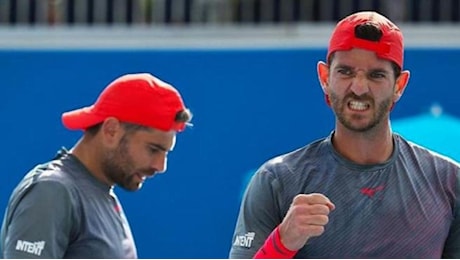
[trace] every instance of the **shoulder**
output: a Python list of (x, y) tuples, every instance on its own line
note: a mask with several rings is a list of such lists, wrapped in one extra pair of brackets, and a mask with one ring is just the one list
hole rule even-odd
[(322, 138), (293, 151), (271, 158), (261, 165), (252, 178), (252, 184), (257, 187), (269, 185), (274, 190), (282, 190), (287, 186), (291, 192), (299, 192), (301, 186), (308, 178), (311, 172), (316, 171), (323, 171), (327, 161), (331, 161), (327, 158), (332, 158), (331, 153), (330, 143), (328, 138)]
[(399, 135), (395, 134), (397, 144), (400, 150), (400, 155), (409, 159), (417, 161), (424, 164), (436, 164), (439, 166), (443, 166), (455, 168), (460, 169), (460, 163), (456, 161), (450, 157), (411, 141), (410, 141)]
[(272, 158), (267, 161), (262, 165), (261, 170), (266, 172), (275, 174), (276, 173), (284, 174), (285, 173), (294, 173), (302, 170), (307, 165), (316, 165), (319, 161), (324, 159), (327, 154), (330, 154), (331, 150), (329, 138), (323, 138), (312, 142), (302, 147), (292, 151)]
[(22, 197), (34, 190), (35, 196), (41, 194), (45, 197), (48, 192), (57, 196), (61, 196), (71, 198), (75, 197), (77, 188), (73, 179), (63, 168), (59, 160), (58, 160), (38, 165), (28, 172), (16, 187), (13, 192), (12, 197)]
[(427, 148), (423, 146), (407, 140), (399, 136), (397, 139), (398, 145), (400, 151), (398, 157), (398, 165), (405, 168), (406, 171), (418, 174), (412, 175), (415, 176), (423, 177), (433, 185), (437, 184), (441, 186), (441, 190), (454, 190), (458, 188), (460, 193), (460, 164), (456, 161), (449, 157)]

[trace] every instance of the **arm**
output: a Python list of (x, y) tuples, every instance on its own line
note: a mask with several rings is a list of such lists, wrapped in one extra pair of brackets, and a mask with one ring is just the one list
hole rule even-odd
[(321, 194), (317, 193), (310, 194), (298, 194), (293, 200), (291, 205), (282, 222), (272, 233), (266, 240), (264, 244), (253, 258), (267, 258), (271, 259), (286, 258), (293, 258), (300, 249), (304, 247), (309, 238), (321, 235), (324, 231), (324, 227), (328, 222), (328, 213), (336, 207), (331, 203), (328, 198)]
[(460, 258), (460, 168), (457, 172), (457, 178), (455, 194), (455, 204), (453, 210), (453, 216), (454, 218), (450, 230), (449, 234), (446, 241), (442, 255), (442, 258), (452, 258), (456, 259)]
[(281, 223), (282, 217), (278, 203), (278, 195), (281, 189), (278, 181), (271, 172), (263, 167), (260, 168), (252, 178), (248, 185), (242, 200), (232, 242), (232, 247), (230, 251), (230, 258), (244, 258), (248, 259), (253, 257), (259, 248), (261, 248), (267, 238), (277, 226)]
[(256, 259), (289, 259), (294, 257), (297, 251), (290, 250), (284, 246), (281, 240), (279, 228), (278, 226), (270, 235), (266, 240), (264, 244), (257, 252), (253, 258)]
[(69, 239), (71, 229), (72, 211), (70, 196), (68, 190), (60, 183), (52, 181), (39, 182), (34, 184), (21, 194), (16, 194), (20, 197), (16, 200), (11, 200), (2, 228), (2, 235), (1, 240), (3, 258), (63, 258), (65, 254)]
[[(333, 203), (325, 196), (319, 193), (303, 194), (299, 194), (294, 197), (287, 213), (281, 212), (280, 203), (290, 203), (288, 202), (280, 202), (281, 198), (282, 187), (276, 178), (268, 171), (260, 171), (254, 176), (249, 185), (243, 200), (239, 215), (235, 232), (234, 241), (230, 254), (230, 258), (292, 258), (306, 243), (309, 238), (319, 236), (324, 232), (324, 229), (329, 220), (328, 215), (335, 207)], [(259, 249), (256, 254), (254, 254), (256, 249)]]

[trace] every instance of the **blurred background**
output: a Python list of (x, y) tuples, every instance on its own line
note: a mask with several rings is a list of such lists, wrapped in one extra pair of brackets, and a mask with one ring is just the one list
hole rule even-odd
[(269, 23), (330, 22), (334, 22), (356, 10), (377, 10), (396, 22), (459, 22), (459, 2), (454, 0), (437, 1), (433, 0), (96, 0), (1, 0), (0, 21), (8, 25), (26, 24), (34, 26), (47, 25), (73, 25), (78, 26), (111, 25), (119, 26), (134, 25), (153, 25), (175, 24), (192, 25), (197, 23), (220, 24), (259, 23)]
[(0, 178), (0, 211), (5, 208), (11, 191), (26, 172), (37, 164), (51, 159), (62, 145), (70, 149), (82, 134), (64, 129), (60, 122), (61, 112), (92, 104), (102, 89), (115, 78), (126, 73), (149, 72), (170, 83), (180, 90), (186, 103), (194, 113), (194, 126), (179, 134), (175, 150), (170, 154), (168, 172), (148, 181), (140, 191), (133, 193), (117, 190), (131, 225), (141, 258), (226, 258), (233, 239), (233, 231), (242, 194), (249, 178), (262, 163), (275, 156), (303, 146), (330, 133), (334, 125), (333, 114), (323, 101), (323, 95), (317, 80), (316, 65), (319, 60), (324, 60), (329, 37), (335, 23), (346, 15), (359, 10), (376, 10), (394, 20), (404, 32), (406, 45), (405, 68), (411, 71), (411, 79), (403, 97), (393, 110), (392, 128), (407, 138), (460, 161), (460, 115), (457, 70), (460, 57), (460, 0), (185, 0), (0, 0), (0, 72), (2, 100), (0, 106), (2, 146), (0, 152), (3, 168)]

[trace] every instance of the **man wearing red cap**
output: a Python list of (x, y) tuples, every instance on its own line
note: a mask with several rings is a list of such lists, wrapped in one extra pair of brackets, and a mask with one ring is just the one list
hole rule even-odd
[(244, 196), (237, 221), (230, 254), (231, 258), (439, 258), (460, 258), (460, 167), (458, 163), (415, 144), (392, 132), (389, 118), (390, 112), (403, 93), (409, 78), (409, 72), (403, 70), (403, 36), (397, 26), (383, 16), (375, 12), (359, 12), (346, 17), (338, 23), (331, 37), (327, 55), (327, 62), (318, 62), (318, 75), (327, 103), (332, 109), (336, 117), (334, 130), (328, 137), (313, 142), (302, 148), (272, 159), (262, 165), (250, 181)]
[(2, 258), (137, 258), (136, 248), (129, 225), (118, 199), (113, 190), (115, 184), (131, 192), (140, 189), (145, 179), (166, 170), (168, 153), (175, 145), (176, 133), (182, 131), (191, 119), (192, 115), (185, 106), (178, 91), (170, 85), (147, 73), (122, 75), (106, 87), (92, 106), (63, 113), (62, 122), (68, 129), (85, 131), (83, 136), (70, 151), (62, 149), (54, 160), (37, 166), (28, 173), (15, 189), (9, 201), (2, 227), (0, 245)]

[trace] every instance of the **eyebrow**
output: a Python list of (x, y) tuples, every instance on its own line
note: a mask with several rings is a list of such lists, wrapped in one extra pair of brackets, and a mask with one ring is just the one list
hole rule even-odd
[(162, 151), (167, 152), (168, 152), (168, 149), (167, 149), (161, 145), (154, 143), (148, 143), (149, 145), (154, 147)]
[[(379, 72), (387, 74), (391, 72), (383, 68), (374, 68), (372, 69), (371, 69), (367, 72)], [(353, 70), (355, 69), (351, 66), (343, 64), (338, 64), (335, 69), (346, 69)]]

